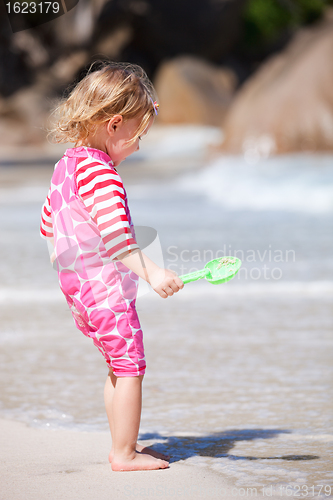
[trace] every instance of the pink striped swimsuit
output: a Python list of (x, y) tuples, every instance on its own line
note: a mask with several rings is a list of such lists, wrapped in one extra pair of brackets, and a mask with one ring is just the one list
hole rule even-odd
[(138, 282), (138, 276), (119, 261), (115, 260), (118, 255), (138, 248), (128, 206), (126, 193), (121, 178), (115, 169), (109, 156), (102, 151), (86, 147), (69, 148), (55, 167), (48, 196), (42, 209), (41, 236), (54, 241), (57, 270), (61, 289), (65, 296), (78, 329), (91, 338), (116, 376), (137, 376), (145, 373), (145, 361), (142, 332), (135, 306)]

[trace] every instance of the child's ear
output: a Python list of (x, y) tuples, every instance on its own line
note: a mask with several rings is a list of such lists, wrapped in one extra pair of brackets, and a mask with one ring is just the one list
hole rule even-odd
[(122, 115), (114, 115), (109, 121), (107, 124), (107, 131), (109, 135), (114, 135), (114, 134), (119, 128), (122, 124), (123, 123), (123, 119)]

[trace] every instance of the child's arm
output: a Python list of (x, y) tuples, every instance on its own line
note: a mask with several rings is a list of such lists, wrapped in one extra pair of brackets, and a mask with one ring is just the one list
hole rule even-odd
[(99, 228), (103, 242), (110, 259), (117, 259), (139, 276), (148, 282), (161, 297), (166, 298), (172, 295), (184, 286), (183, 282), (172, 271), (161, 268), (152, 262), (140, 249), (132, 233), (129, 217), (129, 212), (126, 203), (126, 194), (121, 179), (116, 171), (111, 169), (103, 164), (94, 163), (87, 165), (82, 161), (82, 166), (77, 168), (76, 175), (78, 193), (87, 209)]
[(180, 278), (171, 270), (161, 268), (152, 261), (139, 249), (132, 251), (123, 253), (116, 258), (119, 260), (127, 267), (150, 284), (155, 291), (163, 298), (170, 296), (177, 292), (184, 287), (184, 285)]

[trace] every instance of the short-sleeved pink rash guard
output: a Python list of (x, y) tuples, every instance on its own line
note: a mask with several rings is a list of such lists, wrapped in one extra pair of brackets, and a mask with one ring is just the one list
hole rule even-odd
[(135, 376), (145, 374), (145, 361), (141, 328), (135, 306), (138, 282), (138, 276), (116, 259), (121, 253), (139, 248), (136, 242), (125, 190), (121, 178), (115, 169), (109, 156), (100, 150), (86, 147), (67, 149), (65, 154), (55, 166), (48, 195), (42, 209), (41, 228), (41, 236), (54, 241), (56, 264), (60, 286), (70, 307), (77, 327), (86, 335), (92, 338), (116, 376)]

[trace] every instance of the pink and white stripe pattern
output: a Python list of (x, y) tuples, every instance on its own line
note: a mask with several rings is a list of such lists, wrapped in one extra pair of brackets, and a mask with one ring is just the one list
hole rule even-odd
[(53, 227), (51, 214), (50, 199), (50, 189), (49, 192), (44, 204), (42, 210), (41, 224), (40, 229), (42, 237), (47, 238), (53, 238)]
[(100, 231), (107, 252), (111, 259), (113, 259), (125, 251), (139, 248), (135, 240), (132, 235), (130, 224), (131, 222), (127, 202), (126, 194), (121, 180), (117, 172), (109, 167), (103, 168), (100, 163), (96, 162), (91, 163), (88, 158), (80, 163), (76, 172), (76, 176), (78, 193), (91, 216), (95, 221)]
[(56, 164), (48, 196), (42, 209), (41, 232), (42, 237), (54, 240), (56, 263), (60, 285), (73, 315), (76, 326), (86, 335), (92, 338), (94, 343), (103, 354), (109, 366), (117, 376), (136, 376), (145, 373), (145, 361), (141, 328), (135, 306), (138, 282), (138, 276), (117, 260), (117, 256), (127, 251), (139, 248), (136, 242), (124, 186), (108, 155), (101, 151), (91, 148), (80, 147), (67, 150), (63, 158)]

